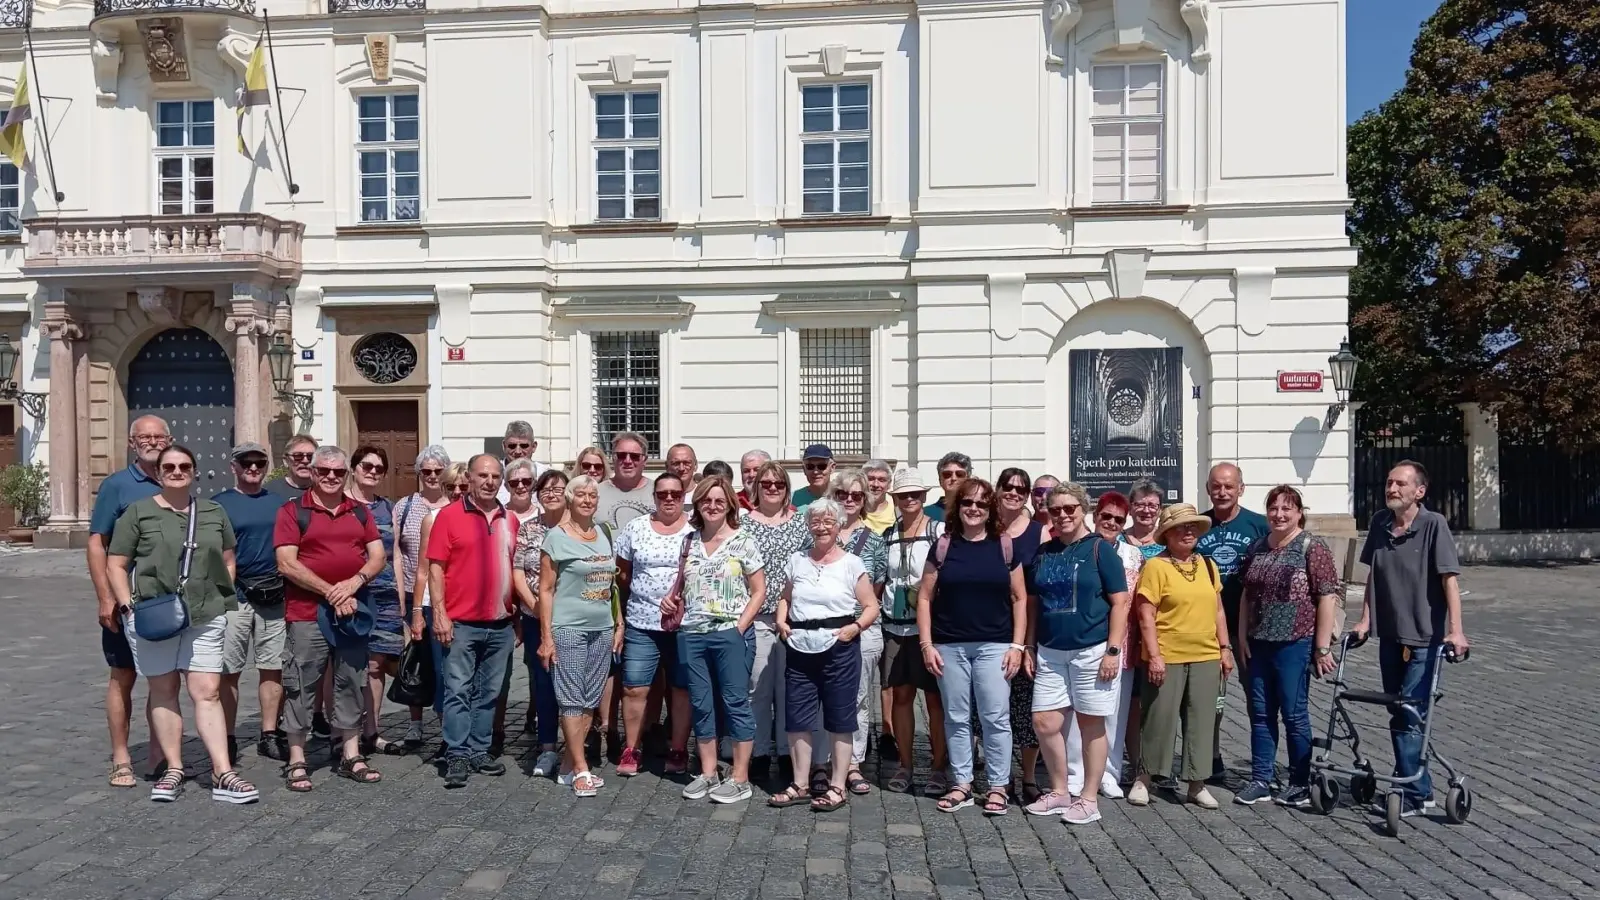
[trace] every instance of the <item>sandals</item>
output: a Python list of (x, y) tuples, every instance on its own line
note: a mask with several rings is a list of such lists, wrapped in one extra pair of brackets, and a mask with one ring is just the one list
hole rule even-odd
[(809, 789), (796, 783), (792, 783), (779, 792), (770, 796), (768, 802), (769, 807), (782, 808), (804, 804), (810, 802)]
[(911, 790), (912, 774), (910, 770), (900, 766), (886, 784), (887, 790), (897, 793), (907, 793)]
[(152, 787), (150, 799), (155, 802), (173, 802), (181, 792), (186, 775), (182, 769), (168, 767), (161, 775)]
[(987, 793), (982, 808), (984, 815), (992, 817), (1007, 815), (1009, 809), (1009, 800), (1005, 791), (997, 788), (991, 788)]
[(829, 788), (831, 781), (827, 769), (813, 768), (809, 780), (809, 792), (812, 797), (819, 797), (826, 793)]
[(305, 793), (313, 790), (313, 784), (309, 775), (309, 768), (305, 763), (285, 765), (283, 772), (287, 789), (292, 792)]
[(338, 776), (363, 784), (373, 784), (382, 780), (382, 774), (369, 765), (366, 757), (359, 755), (341, 759), (335, 771)]
[(811, 800), (811, 809), (816, 812), (832, 812), (844, 807), (847, 803), (847, 797), (844, 791), (830, 784), (823, 794)]
[(108, 783), (111, 787), (128, 789), (136, 786), (137, 782), (132, 765), (128, 763), (112, 763), (108, 777)]
[(259, 793), (256, 787), (241, 776), (234, 770), (212, 775), (211, 793), (213, 800), (234, 804), (248, 804), (258, 802)]
[(936, 768), (931, 772), (924, 789), (925, 794), (930, 797), (942, 797), (950, 791), (951, 786), (947, 770), (940, 768)]
[(847, 773), (846, 780), (846, 784), (848, 789), (851, 793), (859, 796), (868, 794), (871, 790), (871, 785), (858, 769), (852, 769)]
[(603, 786), (603, 782), (589, 771), (585, 771), (576, 774), (572, 780), (573, 796), (581, 798), (590, 798), (598, 796), (599, 789)]
[(952, 813), (974, 804), (973, 793), (968, 786), (957, 785), (949, 789), (937, 802), (937, 807), (941, 812)]

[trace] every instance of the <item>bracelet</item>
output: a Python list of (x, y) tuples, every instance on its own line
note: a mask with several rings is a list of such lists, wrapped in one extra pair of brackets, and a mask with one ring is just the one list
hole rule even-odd
[(1023, 653), (1027, 651), (1027, 647), (1021, 644), (1015, 643), (1011, 643), (1007, 649)]
[(933, 642), (929, 641), (922, 641), (919, 645), (922, 649), (926, 649), (931, 648), (935, 646)]

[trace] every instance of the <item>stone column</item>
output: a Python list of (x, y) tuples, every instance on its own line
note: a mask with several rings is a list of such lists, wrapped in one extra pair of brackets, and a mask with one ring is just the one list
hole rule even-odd
[[(85, 336), (84, 328), (63, 299), (45, 302), (41, 333), (50, 340), (50, 372), (47, 417), (49, 425), (48, 463), (50, 478), (50, 516), (43, 530), (67, 535), (76, 527), (81, 527), (81, 518), (87, 511), (80, 511), (78, 450), (82, 411), (78, 409), (77, 363)], [(58, 546), (68, 545), (64, 539)]]
[(264, 398), (271, 387), (263, 384), (261, 376), (261, 338), (272, 330), (267, 290), (254, 285), (236, 283), (225, 327), (236, 336), (236, 347), (233, 360), (235, 404), (234, 443), (255, 442), (267, 444)]

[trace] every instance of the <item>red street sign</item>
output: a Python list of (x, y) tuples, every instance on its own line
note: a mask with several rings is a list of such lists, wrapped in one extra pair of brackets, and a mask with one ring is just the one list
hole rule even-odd
[(464, 347), (447, 347), (447, 361), (455, 362), (464, 361), (465, 357)]
[(1278, 371), (1277, 376), (1277, 388), (1279, 392), (1321, 392), (1323, 385), (1323, 373), (1319, 371)]

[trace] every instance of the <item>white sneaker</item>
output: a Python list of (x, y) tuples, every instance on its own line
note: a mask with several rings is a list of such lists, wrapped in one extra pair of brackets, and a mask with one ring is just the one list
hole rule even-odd
[(1122, 799), (1125, 794), (1116, 777), (1106, 774), (1102, 779), (1099, 794), (1102, 797), (1110, 799)]

